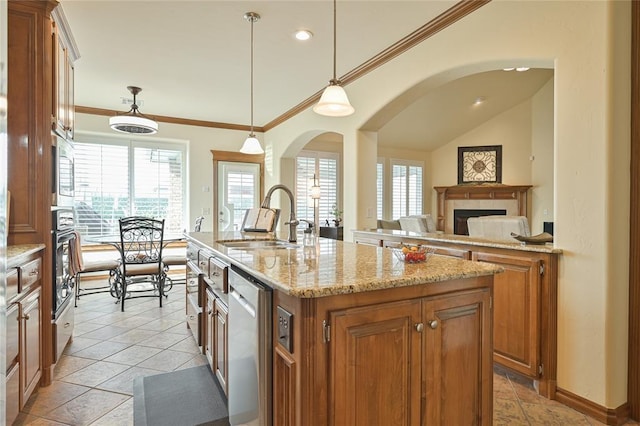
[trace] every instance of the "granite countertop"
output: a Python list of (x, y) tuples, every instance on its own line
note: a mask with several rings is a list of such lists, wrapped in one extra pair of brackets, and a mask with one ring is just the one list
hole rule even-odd
[(8, 245), (6, 254), (7, 260), (7, 266), (10, 267), (14, 266), (15, 261), (24, 256), (27, 256), (37, 252), (45, 248), (45, 244), (20, 244), (18, 245)]
[(407, 286), (440, 282), (449, 280), (491, 275), (503, 271), (501, 267), (487, 263), (475, 262), (434, 255), (426, 263), (416, 264), (405, 264), (395, 257), (391, 249), (381, 248), (322, 238), (318, 238), (315, 247), (303, 247), (301, 243), (294, 249), (247, 249), (229, 248), (218, 242), (245, 239), (273, 239), (273, 234), (259, 234), (237, 233), (221, 234), (215, 239), (213, 233), (186, 233), (187, 238), (208, 247), (225, 260), (236, 265), (271, 287), (300, 298), (309, 298), (352, 293)]
[(376, 229), (364, 229), (362, 230), (353, 230), (353, 232), (363, 233), (383, 240), (385, 236), (402, 237), (427, 241), (460, 244), (465, 244), (475, 246), (502, 248), (524, 251), (546, 253), (562, 253), (561, 249), (555, 247), (553, 243), (539, 244), (527, 244), (514, 240), (514, 242), (508, 242), (470, 237), (465, 235), (437, 233), (422, 233), (398, 230)]

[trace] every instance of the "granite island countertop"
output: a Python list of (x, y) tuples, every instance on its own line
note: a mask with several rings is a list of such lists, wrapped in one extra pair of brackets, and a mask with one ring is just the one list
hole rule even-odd
[(472, 237), (465, 235), (438, 233), (423, 233), (399, 230), (379, 229), (356, 229), (351, 232), (358, 233), (383, 240), (387, 237), (408, 239), (446, 243), (461, 244), (482, 247), (490, 247), (532, 252), (547, 253), (562, 253), (561, 249), (554, 246), (553, 243), (537, 244), (527, 244), (514, 240), (510, 242)]
[(296, 297), (309, 298), (345, 294), (416, 285), (423, 285), (451, 280), (491, 275), (503, 271), (501, 267), (487, 263), (475, 262), (434, 255), (425, 263), (407, 264), (396, 258), (391, 249), (375, 247), (323, 238), (318, 238), (315, 247), (305, 247), (299, 242), (296, 248), (273, 248), (251, 249), (230, 248), (220, 242), (253, 239), (274, 239), (273, 234), (223, 233), (214, 239), (214, 233), (185, 233), (187, 239), (197, 243), (213, 251), (224, 260), (237, 266), (271, 287)]

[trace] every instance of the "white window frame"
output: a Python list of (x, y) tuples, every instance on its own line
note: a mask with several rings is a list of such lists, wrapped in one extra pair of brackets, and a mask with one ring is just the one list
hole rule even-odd
[[(417, 161), (402, 159), (391, 158), (389, 161), (388, 173), (389, 191), (389, 214), (392, 216), (394, 209), (393, 203), (394, 195), (393, 172), (394, 166), (415, 167), (420, 167), (422, 170), (421, 186), (422, 190), (420, 194), (420, 199), (418, 204), (420, 208), (419, 212), (413, 212), (409, 214), (423, 214), (424, 210), (424, 185), (425, 169), (423, 161)], [(406, 196), (406, 202), (405, 211), (409, 213), (409, 204), (410, 200), (409, 193), (410, 187), (407, 183), (406, 187), (407, 191)], [(398, 219), (397, 217), (391, 217), (394, 219)]]
[(104, 145), (124, 146), (128, 147), (129, 177), (128, 175), (130, 203), (133, 203), (133, 193), (135, 186), (134, 155), (131, 154), (135, 148), (158, 149), (181, 151), (183, 160), (181, 173), (182, 177), (182, 193), (183, 193), (181, 210), (182, 212), (182, 229), (188, 229), (189, 227), (187, 206), (189, 201), (188, 180), (188, 159), (187, 144), (183, 142), (159, 140), (142, 140), (135, 138), (127, 138), (115, 137), (107, 135), (89, 135), (76, 132), (74, 140), (78, 143)]
[[(316, 177), (320, 180), (319, 159), (328, 159), (336, 161), (336, 179), (335, 184), (336, 202), (338, 210), (342, 210), (341, 183), (341, 157), (339, 153), (326, 151), (301, 150), (294, 160), (294, 180), (295, 186), (294, 193), (297, 198), (298, 196), (298, 184), (297, 157), (315, 158), (315, 169)], [(329, 220), (333, 217), (325, 217), (326, 215), (319, 214), (318, 221), (319, 221), (318, 226), (325, 226), (325, 220)], [(302, 223), (299, 227), (306, 227), (307, 223)], [(322, 182), (320, 184), (322, 187)]]

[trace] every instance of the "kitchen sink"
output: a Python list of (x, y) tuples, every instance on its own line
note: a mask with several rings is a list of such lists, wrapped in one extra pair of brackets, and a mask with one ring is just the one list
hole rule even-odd
[(225, 241), (218, 242), (222, 245), (229, 248), (236, 248), (245, 250), (258, 249), (295, 249), (300, 247), (296, 244), (285, 241), (279, 240), (238, 240), (236, 241)]

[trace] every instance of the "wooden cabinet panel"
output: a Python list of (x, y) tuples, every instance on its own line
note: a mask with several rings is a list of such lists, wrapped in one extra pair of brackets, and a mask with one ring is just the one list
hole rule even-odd
[(204, 328), (205, 338), (203, 344), (204, 348), (203, 348), (208, 362), (213, 372), (214, 370), (214, 339), (216, 322), (215, 321), (215, 296), (211, 290), (207, 289), (206, 294), (205, 326)]
[(223, 303), (221, 299), (216, 298), (215, 303), (215, 314), (214, 318), (215, 322), (213, 339), (215, 347), (214, 354), (214, 371), (226, 395), (228, 392), (228, 312), (228, 307)]
[(494, 278), (494, 359), (501, 364), (532, 377), (537, 377), (539, 373), (540, 357), (539, 313), (540, 309), (539, 295), (540, 289), (540, 260), (524, 257), (491, 253), (474, 253), (474, 260), (496, 264), (504, 267), (505, 271)]
[(297, 376), (295, 359), (286, 351), (276, 345), (274, 352), (274, 365), (273, 384), (274, 394), (278, 397), (273, 399), (273, 424), (281, 426), (294, 426), (298, 424), (295, 417), (296, 409), (296, 386)]
[(13, 368), (9, 370), (6, 376), (6, 416), (5, 420), (7, 425), (13, 424), (19, 413), (20, 407), (20, 401), (19, 364), (15, 364)]
[(41, 266), (42, 262), (41, 258), (38, 258), (31, 261), (20, 267), (20, 293), (27, 293), (32, 285), (40, 280), (42, 272)]
[(466, 295), (429, 299), (423, 301), (423, 310), (425, 322), (424, 333), (425, 372), (426, 394), (426, 403), (422, 425), (472, 425), (492, 425), (492, 363), (491, 348), (489, 344), (491, 330), (486, 325), (491, 322), (490, 299), (490, 291), (478, 291)]
[(21, 333), (21, 346), (20, 363), (22, 371), (21, 378), (21, 399), (20, 408), (21, 410), (31, 394), (38, 384), (41, 374), (41, 347), (40, 343), (41, 337), (40, 298), (40, 288), (37, 288), (30, 294), (26, 298), (22, 304)]
[(20, 303), (14, 303), (7, 308), (6, 315), (6, 361), (5, 366), (8, 371), (12, 367), (14, 363), (18, 362), (19, 350), (20, 343), (19, 336), (20, 310)]
[(373, 424), (420, 425), (420, 407), (421, 335), (416, 330), (415, 325), (420, 322), (421, 303), (417, 300), (348, 309), (331, 313), (332, 332), (330, 354), (330, 406), (334, 408), (330, 413), (331, 423), (337, 425), (369, 425)]

